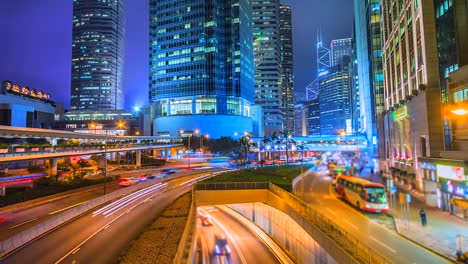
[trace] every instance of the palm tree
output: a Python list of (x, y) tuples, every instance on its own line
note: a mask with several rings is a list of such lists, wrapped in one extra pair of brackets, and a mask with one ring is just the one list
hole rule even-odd
[[(251, 145), (251, 141), (249, 137), (247, 136), (242, 136), (239, 140), (240, 146), (241, 148), (240, 153), (241, 165), (245, 165), (245, 164), (247, 160), (249, 150)], [(245, 152), (245, 156), (244, 154)]]
[(288, 150), (290, 143), (295, 144), (295, 142), (292, 138), (292, 133), (288, 130), (284, 130), (281, 134), (284, 138), (286, 145), (286, 162), (288, 165), (289, 161), (289, 152)]
[[(266, 136), (260, 141), (261, 145), (266, 146), (270, 144), (272, 142), (271, 137)], [(266, 154), (265, 154), (268, 158), (268, 151), (265, 151)], [(260, 161), (264, 159), (262, 157)], [(265, 158), (266, 160), (266, 157)]]

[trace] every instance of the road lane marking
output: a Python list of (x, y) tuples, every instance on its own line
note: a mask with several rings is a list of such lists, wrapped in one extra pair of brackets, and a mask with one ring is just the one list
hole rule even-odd
[(10, 227), (10, 229), (12, 229), (23, 225), (34, 221), (38, 219), (39, 218), (35, 218), (24, 222)]
[(51, 215), (64, 211), (77, 206), (85, 203), (89, 201), (83, 201), (85, 202), (81, 202), (67, 207), (54, 211), (49, 213), (49, 215)]
[(356, 230), (358, 230), (358, 227), (349, 221), (345, 219), (343, 219), (345, 223), (346, 222), (347, 223)]
[(80, 249), (81, 248), (77, 248), (76, 250), (72, 252), (72, 255), (76, 254)]
[[(234, 247), (241, 262), (241, 263), (246, 264), (247, 262), (244, 256), (238, 246), (235, 239), (234, 239), (228, 231), (229, 230), (225, 227), (215, 218), (202, 208), (201, 209), (200, 207), (201, 211), (205, 211), (205, 214), (210, 216), (213, 221), (222, 229), (227, 237), (229, 237), (229, 239), (232, 243), (233, 247)], [(215, 210), (218, 211), (218, 209)]]
[[(107, 228), (114, 222), (121, 218), (122, 216), (126, 215), (128, 211), (125, 211), (113, 219), (105, 225), (100, 228), (80, 243), (74, 248), (54, 263), (54, 264), (58, 264), (64, 260), (73, 253), (76, 249), (81, 247), (83, 245), (88, 241), (98, 234), (98, 233)], [(128, 210), (132, 210), (144, 202), (143, 201), (136, 204)], [(170, 189), (163, 189), (162, 191), (163, 193), (169, 190)], [(156, 196), (157, 195), (161, 193), (157, 193), (150, 197), (152, 198)], [(167, 186), (167, 183), (163, 184)], [(175, 188), (177, 187), (173, 187), (171, 189)]]
[(392, 248), (381, 242), (372, 236), (369, 236), (370, 238), (383, 246), (386, 247), (386, 248), (394, 253), (397, 253), (395, 252), (397, 251)]
[(337, 213), (333, 211), (328, 208), (326, 210), (330, 212), (331, 213), (336, 216), (337, 214)]

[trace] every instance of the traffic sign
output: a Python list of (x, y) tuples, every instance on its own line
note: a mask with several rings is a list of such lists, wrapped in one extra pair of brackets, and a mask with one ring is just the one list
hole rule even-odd
[(391, 192), (392, 194), (396, 193), (397, 189), (397, 187), (395, 186), (391, 186)]

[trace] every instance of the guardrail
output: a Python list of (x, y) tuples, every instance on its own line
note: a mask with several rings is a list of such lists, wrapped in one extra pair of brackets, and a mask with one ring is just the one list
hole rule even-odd
[[(0, 149), (0, 157), (13, 157), (17, 156), (38, 155), (42, 154), (63, 153), (86, 152), (106, 152), (106, 147), (103, 145), (98, 145), (96, 146), (60, 146), (44, 148), (38, 148), (38, 150), (30, 150), (30, 148), (23, 148), (19, 151), (8, 149)], [(136, 150), (152, 148), (165, 147), (171, 148), (169, 147), (181, 146), (181, 144), (137, 144), (133, 145), (112, 145), (107, 147), (107, 152), (111, 152), (115, 150)]]
[(194, 188), (197, 190), (236, 190), (255, 189), (268, 189), (269, 187), (268, 183), (266, 182), (236, 182), (234, 183), (197, 183), (196, 187)]
[(189, 214), (187, 218), (187, 222), (180, 242), (173, 262), (174, 264), (183, 263), (190, 263), (190, 260), (195, 260), (193, 255), (195, 247), (195, 241), (196, 235), (195, 237), (196, 221), (196, 211), (197, 209), (195, 196), (195, 192), (196, 191), (192, 190), (192, 197), (191, 208)]
[(32, 240), (37, 238), (65, 223), (78, 216), (87, 212), (96, 207), (116, 198), (129, 193), (149, 186), (157, 183), (160, 181), (155, 181), (151, 180), (151, 181), (139, 183), (139, 184), (124, 188), (92, 200), (86, 203), (54, 216), (45, 221), (6, 240), (0, 242), (0, 256), (5, 256), (11, 253), (25, 245)]
[(394, 263), (371, 248), (351, 234), (340, 227), (330, 218), (319, 212), (295, 196), (279, 187), (269, 182), (269, 190), (278, 196), (292, 208), (300, 214), (306, 217), (307, 220), (328, 236), (342, 249), (356, 260), (356, 263), (367, 263), (372, 264), (376, 263), (381, 264)]

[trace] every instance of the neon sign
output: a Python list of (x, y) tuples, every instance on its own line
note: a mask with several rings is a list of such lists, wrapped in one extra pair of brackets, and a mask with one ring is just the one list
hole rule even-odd
[(50, 100), (50, 94), (44, 92), (39, 90), (29, 88), (29, 87), (25, 86), (21, 87), (19, 84), (15, 84), (9, 81), (3, 81), (3, 86), (6, 91), (6, 92), (31, 97), (37, 99)]

